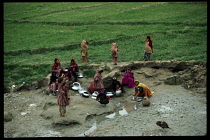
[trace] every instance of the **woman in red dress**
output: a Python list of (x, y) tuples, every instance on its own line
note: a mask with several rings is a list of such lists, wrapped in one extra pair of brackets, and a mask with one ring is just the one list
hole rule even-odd
[(55, 57), (54, 62), (52, 69), (52, 73), (53, 71), (58, 73), (55, 74), (57, 75), (55, 76), (59, 77), (61, 73), (61, 70), (65, 70), (65, 68), (61, 66), (61, 64), (57, 58), (56, 59)]

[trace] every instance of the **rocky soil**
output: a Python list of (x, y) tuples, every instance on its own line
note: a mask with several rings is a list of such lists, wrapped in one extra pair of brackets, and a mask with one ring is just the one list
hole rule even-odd
[[(105, 68), (105, 73), (102, 74), (104, 81), (105, 87), (109, 86), (112, 76), (116, 76), (119, 81), (122, 79), (121, 70), (130, 65), (133, 70), (135, 79), (139, 80), (150, 88), (150, 90), (155, 92), (151, 98), (149, 99), (151, 103), (149, 107), (144, 107), (141, 102), (131, 101), (130, 96), (135, 91), (125, 86), (125, 93), (120, 97), (111, 97), (110, 103), (105, 107), (90, 97), (86, 98), (79, 95), (77, 91), (70, 90), (71, 96), (71, 104), (67, 108), (67, 117), (60, 117), (57, 102), (56, 96), (50, 96), (47, 89), (49, 77), (45, 78), (41, 81), (35, 82), (29, 87), (22, 85), (15, 88), (5, 89), (4, 100), (4, 138), (31, 137), (83, 137), (85, 133), (93, 137), (112, 136), (202, 136), (207, 134), (207, 114), (206, 107), (207, 103), (206, 92), (206, 63), (182, 62), (147, 62), (137, 61), (132, 63), (120, 63), (116, 66), (111, 64), (91, 65), (96, 69), (99, 67)], [(79, 81), (84, 88), (88, 87), (93, 78), (80, 78)], [(156, 125), (156, 121), (166, 121), (171, 129), (163, 129)]]

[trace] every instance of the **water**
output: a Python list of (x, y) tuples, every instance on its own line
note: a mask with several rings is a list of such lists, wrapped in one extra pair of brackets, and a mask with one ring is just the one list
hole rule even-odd
[(90, 128), (83, 133), (82, 133), (77, 136), (84, 136), (84, 134), (88, 134), (94, 132), (97, 128), (99, 123), (104, 120), (109, 119), (114, 119), (116, 117), (120, 117), (126, 115), (130, 114), (129, 113), (129, 112), (137, 110), (137, 109), (140, 105), (139, 103), (135, 102), (133, 103), (126, 103), (124, 106), (117, 109), (116, 110), (115, 112), (107, 115), (108, 114), (98, 116), (96, 117), (94, 122)]

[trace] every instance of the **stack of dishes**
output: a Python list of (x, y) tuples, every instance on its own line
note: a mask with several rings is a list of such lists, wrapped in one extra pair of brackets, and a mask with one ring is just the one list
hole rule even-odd
[(74, 90), (78, 90), (81, 89), (80, 83), (78, 82), (74, 82), (73, 85), (72, 89)]
[(97, 98), (95, 97), (97, 97), (99, 93), (96, 91), (94, 91), (93, 95), (92, 93), (92, 98), (95, 99)]
[(106, 96), (112, 96), (115, 95), (111, 92), (106, 92)]
[(91, 95), (87, 94), (89, 93), (85, 91), (85, 92), (82, 93), (82, 96), (85, 97), (89, 97)]
[(83, 78), (83, 74), (81, 73), (79, 73), (78, 76), (78, 78)]
[(123, 91), (120, 90), (116, 91), (116, 96), (120, 96), (122, 92)]
[(79, 92), (81, 96), (85, 97), (89, 97), (89, 95), (87, 91), (85, 89), (81, 88), (77, 91)]

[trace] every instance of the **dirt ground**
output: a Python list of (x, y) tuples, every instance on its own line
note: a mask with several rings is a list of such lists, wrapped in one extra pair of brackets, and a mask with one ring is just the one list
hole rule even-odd
[[(164, 79), (175, 74), (167, 69), (153, 69), (147, 67), (139, 69), (133, 70), (135, 78), (139, 80), (150, 88), (150, 90), (155, 92), (151, 98), (149, 99), (151, 103), (149, 107), (144, 107), (141, 102), (131, 100), (131, 95), (135, 90), (124, 87), (126, 92), (120, 97), (111, 97), (110, 103), (105, 106), (103, 106), (91, 97), (87, 98), (80, 96), (77, 91), (70, 90), (71, 96), (71, 104), (67, 108), (67, 117), (60, 117), (57, 103), (57, 98), (46, 93), (46, 87), (37, 90), (14, 92), (4, 94), (4, 138), (31, 137), (84, 137), (84, 133), (89, 134), (93, 137), (114, 136), (202, 136), (207, 134), (207, 101), (206, 94), (197, 94), (191, 90), (186, 89), (180, 85), (168, 85), (164, 83)], [(80, 78), (79, 81), (84, 88), (88, 87), (93, 78)], [(156, 125), (157, 121), (166, 121), (171, 129), (163, 129)], [(153, 73), (153, 76), (149, 77), (144, 74), (147, 72)], [(116, 78), (121, 82), (122, 74)]]

